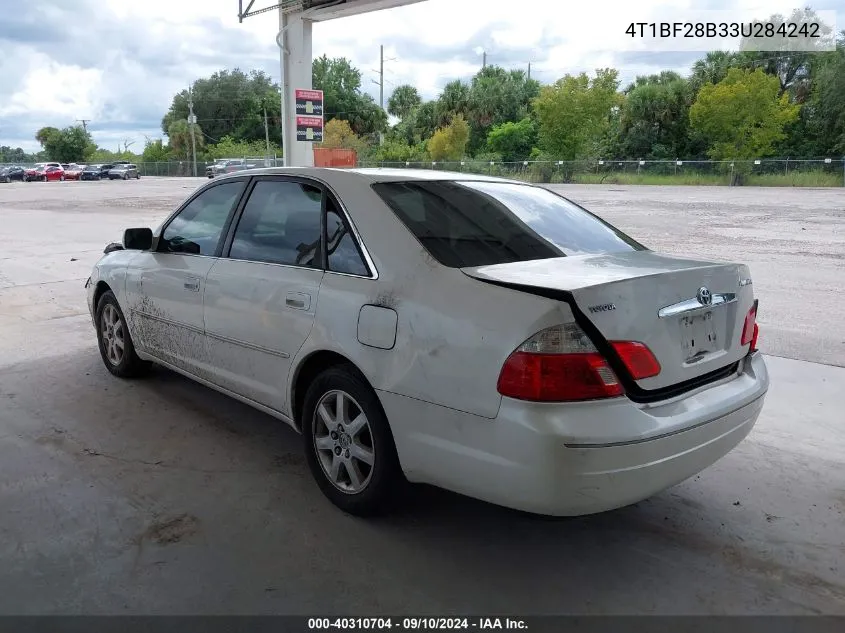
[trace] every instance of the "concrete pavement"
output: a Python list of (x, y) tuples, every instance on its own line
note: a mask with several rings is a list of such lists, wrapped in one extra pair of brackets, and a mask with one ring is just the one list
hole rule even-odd
[[(138, 382), (118, 381), (101, 364), (81, 285), (106, 242), (119, 238), (122, 227), (153, 225), (198, 182), (143, 179), (138, 183), (59, 183), (0, 186), (0, 333), (0, 614), (13, 613), (278, 613), (343, 614), (492, 612), (545, 613), (775, 614), (845, 613), (845, 467), (845, 428), (837, 398), (845, 391), (845, 368), (769, 356), (772, 387), (758, 425), (736, 450), (697, 477), (636, 506), (599, 516), (547, 521), (423, 487), (413, 492), (399, 515), (370, 522), (347, 517), (326, 502), (306, 470), (298, 435), (277, 421), (163, 369)], [(569, 194), (574, 198), (608, 199), (600, 214), (671, 231), (671, 225), (620, 204), (597, 187)], [(766, 344), (777, 345), (769, 334), (784, 324), (768, 321), (763, 330)], [(825, 267), (813, 260), (794, 272), (801, 276)], [(703, 232), (703, 251), (716, 252), (713, 234)], [(683, 189), (683, 195), (718, 196), (720, 191)], [(757, 294), (767, 291), (754, 267)], [(841, 336), (835, 323), (820, 335)], [(681, 231), (667, 245), (692, 239)]]

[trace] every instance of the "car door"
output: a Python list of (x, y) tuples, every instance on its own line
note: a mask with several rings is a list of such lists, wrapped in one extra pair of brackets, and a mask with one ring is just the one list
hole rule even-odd
[(277, 176), (255, 177), (236, 223), (232, 227), (224, 255), (214, 263), (207, 277), (204, 314), (210, 360), (217, 384), (277, 411), (287, 412), (286, 383), (291, 361), (310, 333), (314, 320), (319, 289), (323, 275), (320, 253), (321, 237), (322, 189), (318, 184), (301, 178)]
[(166, 222), (151, 251), (141, 253), (129, 263), (126, 278), (126, 295), (133, 341), (140, 350), (177, 367), (203, 377), (208, 363), (204, 333), (203, 304), (206, 276), (219, 255), (223, 240), (237, 204), (244, 191), (247, 178), (226, 181), (200, 191)]

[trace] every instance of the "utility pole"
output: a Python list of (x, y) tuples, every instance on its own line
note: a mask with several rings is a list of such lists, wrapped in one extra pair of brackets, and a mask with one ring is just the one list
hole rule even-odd
[(530, 80), (531, 78), (531, 62), (529, 62), (528, 65), (527, 79)]
[(81, 122), (83, 127), (84, 131), (87, 132), (87, 123), (91, 121), (92, 120), (86, 119), (77, 119), (77, 122)]
[(270, 152), (270, 148), (269, 131), (266, 104), (264, 104), (264, 125), (265, 129), (266, 151), (266, 155), (265, 166), (269, 166)]
[(380, 106), (383, 111), (384, 109), (384, 48), (382, 44), (380, 47), (380, 72), (379, 70), (380, 79), (379, 83), (380, 89)]
[(486, 51), (483, 51), (483, 68), (486, 68), (487, 62), (487, 55)]
[(196, 145), (194, 125), (196, 121), (196, 119), (193, 108), (192, 87), (189, 86), (189, 121), (192, 151), (193, 176), (197, 177), (196, 149)]

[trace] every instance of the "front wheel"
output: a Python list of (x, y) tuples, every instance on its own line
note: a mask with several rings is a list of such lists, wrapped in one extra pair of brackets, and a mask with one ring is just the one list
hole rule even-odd
[(352, 366), (340, 365), (329, 369), (318, 376), (310, 386), (306, 394), (302, 416), (303, 441), (309, 467), (323, 494), (339, 508), (353, 515), (368, 516), (387, 510), (405, 481), (399, 462), (388, 421), (374, 391)]
[(60, 176), (59, 180), (63, 182), (65, 181), (65, 176), (63, 175), (61, 176)]
[(112, 291), (108, 290), (103, 294), (98, 303), (96, 314), (97, 334), (99, 349), (106, 368), (114, 375), (121, 378), (130, 378), (140, 376), (147, 372), (151, 363), (140, 359), (137, 355), (130, 335), (125, 317)]

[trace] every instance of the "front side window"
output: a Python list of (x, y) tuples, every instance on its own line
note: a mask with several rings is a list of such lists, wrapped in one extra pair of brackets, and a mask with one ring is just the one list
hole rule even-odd
[(245, 206), (235, 232), (229, 255), (232, 259), (308, 267), (320, 267), (320, 258), (322, 191), (317, 187), (299, 182), (278, 180), (259, 180), (255, 185)]
[(215, 254), (222, 232), (231, 211), (243, 190), (244, 182), (238, 181), (214, 186), (204, 191), (191, 201), (169, 224), (164, 231), (159, 249), (161, 251), (175, 253), (186, 253), (211, 256)]
[(646, 249), (633, 239), (571, 202), (543, 188), (526, 185), (496, 182), (421, 181), (381, 183), (374, 185), (374, 189), (429, 252), (443, 265), (458, 268), (586, 254), (597, 254)]

